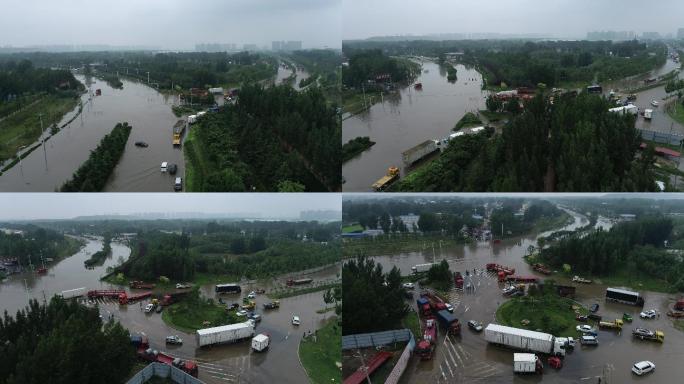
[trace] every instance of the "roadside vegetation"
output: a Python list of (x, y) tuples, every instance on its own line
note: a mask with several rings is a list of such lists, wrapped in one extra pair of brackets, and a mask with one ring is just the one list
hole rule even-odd
[(399, 271), (395, 266), (387, 273), (383, 272), (382, 266), (364, 256), (360, 256), (344, 263), (342, 272), (343, 276), (342, 286), (343, 298), (342, 302), (343, 324), (343, 334), (354, 334), (393, 329), (400, 326), (402, 320), (410, 310), (403, 299), (404, 291), (401, 285), (401, 276)]
[(598, 230), (583, 236), (573, 236), (567, 237), (542, 250), (539, 259), (555, 268), (561, 268), (565, 265), (570, 266), (569, 275), (578, 274), (600, 278), (603, 283), (617, 283), (635, 288), (669, 292), (684, 292), (684, 263), (678, 255), (664, 248), (665, 241), (676, 242), (681, 238), (681, 231), (674, 232), (672, 219), (659, 216), (645, 216), (636, 221), (620, 223), (608, 231)]
[[(55, 262), (59, 261), (76, 253), (84, 245), (83, 241), (71, 237), (65, 236), (61, 233), (53, 230), (37, 227), (33, 225), (14, 225), (10, 228), (21, 230), (24, 234), (7, 234), (0, 231), (0, 254), (4, 258), (12, 259), (16, 258), (20, 265), (25, 266), (31, 264), (35, 266), (42, 266), (41, 255), (44, 259), (51, 259)], [(50, 263), (46, 262), (46, 266)]]
[(342, 163), (346, 162), (357, 156), (363, 152), (371, 148), (376, 142), (370, 140), (370, 137), (364, 136), (366, 137), (357, 137), (350, 140), (342, 146)]
[(18, 312), (14, 317), (7, 314), (0, 320), (0, 356), (0, 382), (9, 384), (28, 383), (43, 383), (66, 384), (85, 382), (96, 384), (123, 383), (136, 362), (134, 350), (130, 345), (129, 332), (118, 323), (111, 321), (103, 325), (97, 308), (90, 308), (73, 301), (66, 301), (54, 296), (48, 304), (39, 304), (37, 300), (31, 300), (27, 308)]
[(393, 185), (392, 191), (510, 191), (543, 191), (548, 192), (571, 191), (656, 191), (653, 148), (639, 152), (640, 138), (634, 126), (634, 117), (630, 115), (622, 116), (608, 112), (610, 106), (607, 101), (596, 96), (583, 93), (576, 98), (564, 98), (552, 105), (539, 95), (527, 103), (524, 111), (505, 125), (502, 134), (490, 137), (489, 133), (466, 135), (450, 142), (445, 151), (434, 161)]
[(237, 104), (225, 107), (217, 113), (208, 114), (201, 118), (191, 131), (193, 132), (185, 147), (187, 167), (192, 179), (188, 186), (190, 191), (279, 191), (283, 192), (312, 191), (338, 191), (341, 185), (340, 152), (341, 129), (335, 109), (327, 104), (318, 87), (300, 93), (288, 86), (265, 87), (257, 86), (242, 86)]
[(445, 258), (440, 263), (436, 265), (432, 265), (428, 271), (425, 277), (424, 284), (422, 282), (421, 285), (426, 285), (435, 289), (441, 292), (447, 292), (453, 285), (453, 275), (449, 268), (449, 265)]
[(341, 359), (341, 339), (342, 331), (337, 318), (331, 318), (323, 328), (316, 330), (315, 335), (313, 335), (303, 338), (299, 345), (299, 356), (302, 364), (310, 380), (315, 384), (319, 384), (337, 382), (340, 376)]
[(213, 299), (205, 299), (200, 296), (198, 288), (196, 287), (190, 292), (180, 301), (167, 307), (162, 313), (162, 320), (168, 325), (174, 328), (187, 333), (192, 333), (199, 329), (231, 324), (246, 321), (246, 318), (239, 318), (236, 314), (236, 310), (230, 311), (224, 306), (215, 303)]
[(504, 325), (549, 333), (558, 336), (577, 336), (575, 328), (577, 322), (575, 318), (579, 314), (586, 315), (588, 311), (571, 300), (557, 295), (555, 285), (547, 280), (545, 284), (539, 288), (534, 285), (530, 285), (526, 296), (513, 298), (503, 303), (496, 311), (496, 320)]
[(116, 125), (110, 134), (104, 136), (99, 145), (91, 152), (89, 157), (75, 172), (71, 179), (66, 182), (60, 189), (61, 192), (97, 192), (102, 190), (121, 157), (123, 153), (130, 133), (132, 128), (125, 122)]
[(483, 124), (479, 117), (475, 114), (471, 112), (467, 112), (456, 124), (453, 130), (457, 131), (463, 128), (478, 126)]
[(105, 73), (101, 75), (99, 75), (107, 84), (113, 88), (118, 89), (122, 89), (123, 87), (123, 83), (117, 75), (112, 73)]

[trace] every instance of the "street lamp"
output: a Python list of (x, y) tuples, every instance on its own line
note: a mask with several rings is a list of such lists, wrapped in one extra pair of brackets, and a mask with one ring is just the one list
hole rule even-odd
[(22, 175), (22, 180), (23, 178), (23, 168), (21, 158), (22, 160), (21, 151), (27, 147), (26, 145), (19, 147), (18, 151), (18, 155), (20, 167), (20, 171)]

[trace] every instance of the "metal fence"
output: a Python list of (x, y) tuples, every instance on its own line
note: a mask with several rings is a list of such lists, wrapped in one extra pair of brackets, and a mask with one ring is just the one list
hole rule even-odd
[(387, 378), (384, 384), (397, 384), (403, 373), (408, 365), (409, 359), (410, 361), (411, 354), (415, 347), (416, 343), (414, 338), (411, 333), (411, 338), (409, 342), (404, 349), (402, 353), (395, 366)]
[(381, 346), (399, 342), (405, 342), (413, 339), (413, 335), (409, 329), (401, 329), (397, 330), (393, 330), (371, 333), (342, 336), (342, 350)]
[(178, 384), (205, 384), (204, 382), (194, 377), (189, 375), (181, 370), (172, 366), (157, 362), (153, 362), (134, 375), (126, 384), (143, 384), (155, 376), (163, 378), (167, 378)]
[(680, 134), (639, 129), (642, 138), (646, 140), (678, 146), (682, 144), (682, 140), (684, 140), (684, 136)]

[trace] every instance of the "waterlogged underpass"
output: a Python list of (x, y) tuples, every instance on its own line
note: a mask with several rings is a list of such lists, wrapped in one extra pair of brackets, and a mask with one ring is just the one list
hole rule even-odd
[[(176, 330), (166, 325), (158, 313), (145, 314), (142, 309), (150, 300), (121, 307), (115, 300), (98, 299), (97, 304), (104, 320), (113, 317), (131, 332), (147, 335), (153, 348), (167, 352), (174, 356), (194, 360), (199, 364), (199, 378), (208, 384), (229, 383), (303, 383), (309, 380), (299, 361), (298, 346), (304, 332), (313, 331), (322, 327), (331, 314), (319, 314), (315, 311), (324, 307), (323, 291), (280, 299), (280, 309), (264, 311), (262, 304), (272, 300), (266, 296), (260, 295), (256, 297), (257, 311), (263, 319), (257, 326), (256, 333), (269, 333), (272, 339), (270, 349), (264, 353), (251, 353), (249, 340), (234, 344), (198, 349), (194, 335)], [(123, 287), (101, 282), (100, 277), (105, 274), (107, 267), (116, 265), (128, 258), (131, 252), (126, 244), (112, 242), (112, 256), (105, 261), (104, 265), (90, 269), (85, 269), (83, 263), (92, 254), (102, 249), (102, 241), (97, 239), (86, 239), (86, 244), (80, 251), (50, 267), (48, 273), (42, 276), (31, 273), (13, 274), (4, 282), (0, 283), (0, 314), (6, 310), (11, 314), (26, 306), (29, 297), (42, 301), (65, 290), (83, 287), (87, 290), (100, 289), (124, 289)], [(331, 266), (307, 273), (306, 276), (318, 281), (335, 280), (340, 272), (340, 266)], [(281, 287), (286, 276), (273, 281), (241, 284), (244, 296), (257, 287), (264, 288), (267, 292), (276, 286)], [(183, 346), (165, 346), (164, 338), (169, 335), (179, 335), (183, 340)], [(214, 292), (214, 286), (210, 284), (199, 287), (204, 296), (218, 299)], [(242, 302), (241, 296), (222, 295), (222, 299), (227, 303)], [(291, 323), (293, 313), (301, 318), (301, 326), (295, 327)]]
[[(454, 313), (463, 326), (461, 336), (446, 338), (440, 333), (435, 356), (431, 361), (420, 361), (416, 358), (412, 359), (400, 383), (423, 383), (427, 382), (448, 383), (534, 383), (541, 382), (568, 383), (596, 383), (602, 374), (610, 378), (610, 383), (636, 382), (642, 380), (654, 383), (672, 382), (671, 378), (684, 376), (684, 367), (681, 363), (684, 353), (684, 333), (674, 328), (672, 320), (665, 315), (668, 306), (676, 299), (671, 295), (640, 290), (646, 301), (644, 309), (658, 309), (662, 314), (658, 319), (646, 320), (638, 318), (642, 308), (619, 304), (606, 303), (604, 299), (606, 286), (601, 284), (578, 285), (575, 300), (587, 306), (598, 302), (600, 306), (598, 313), (607, 319), (621, 318), (624, 312), (633, 315), (634, 323), (626, 323), (622, 333), (600, 330), (598, 336), (600, 346), (584, 348), (578, 345), (564, 360), (564, 366), (559, 370), (551, 369), (546, 362), (543, 376), (514, 376), (512, 367), (513, 351), (488, 345), (484, 339), (484, 335), (475, 333), (466, 327), (465, 323), (471, 319), (481, 321), (485, 325), (494, 322), (496, 309), (506, 299), (501, 292), (502, 286), (492, 272), (480, 271), (470, 279), (476, 291), (470, 293), (454, 290), (450, 292), (449, 300), (455, 308)], [(431, 246), (427, 245), (424, 252), (414, 252), (396, 255), (372, 257), (386, 271), (396, 265), (403, 275), (409, 274), (413, 265), (447, 259), (451, 269), (459, 271), (483, 269), (486, 263), (493, 262), (514, 267), (517, 274), (546, 277), (534, 272), (522, 259), (530, 245), (536, 245), (537, 237), (551, 234), (547, 232), (504, 240), (499, 245), (487, 242), (451, 247), (441, 247), (436, 243), (434, 254)], [(664, 330), (666, 340), (663, 344), (632, 339), (631, 330), (636, 327)], [(641, 378), (631, 373), (631, 365), (640, 360), (650, 360), (658, 366), (654, 373)], [(572, 211), (573, 223), (562, 229), (573, 230), (588, 224), (587, 218)], [(596, 225), (608, 229), (612, 223), (605, 219), (600, 219)], [(559, 284), (573, 284), (565, 279), (552, 276)], [(409, 305), (415, 308), (415, 299)]]

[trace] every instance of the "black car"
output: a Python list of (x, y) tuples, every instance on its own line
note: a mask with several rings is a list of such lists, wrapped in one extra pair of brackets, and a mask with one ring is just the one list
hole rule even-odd
[(583, 322), (587, 322), (588, 318), (586, 315), (577, 315), (576, 318), (577, 321)]
[(149, 146), (148, 145), (146, 142), (140, 141), (136, 141), (135, 144), (136, 146), (145, 148)]
[(590, 312), (594, 313), (598, 311), (599, 307), (599, 304), (598, 303), (594, 303), (590, 308)]
[(602, 320), (602, 316), (594, 313), (591, 313), (587, 315), (588, 318), (595, 321), (600, 321)]
[(177, 171), (177, 165), (172, 163), (168, 167), (168, 171), (171, 175), (175, 175)]

